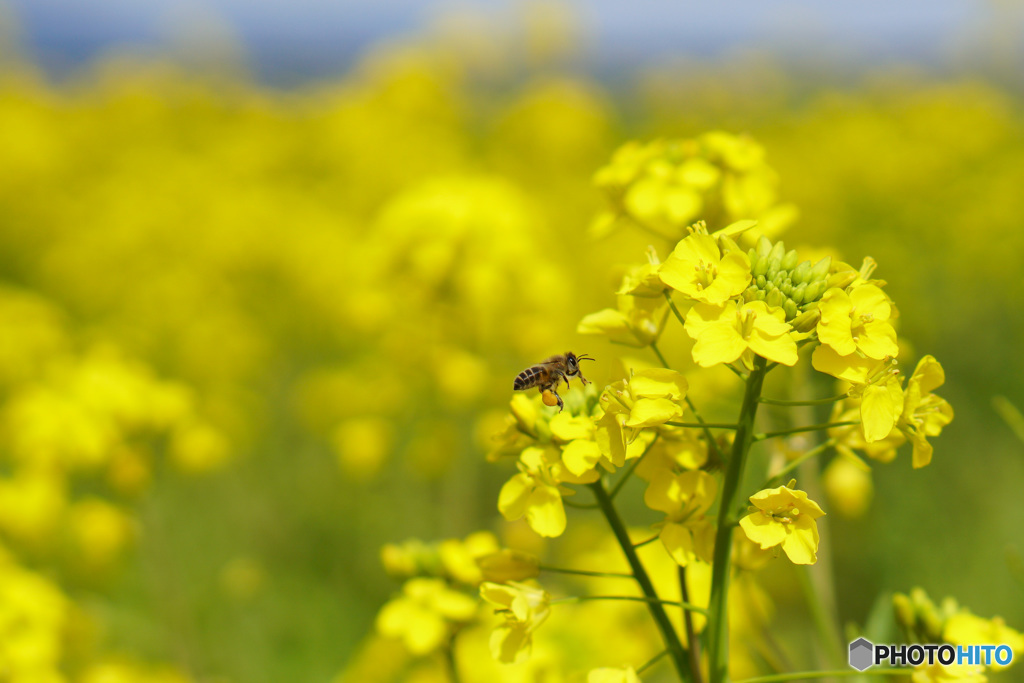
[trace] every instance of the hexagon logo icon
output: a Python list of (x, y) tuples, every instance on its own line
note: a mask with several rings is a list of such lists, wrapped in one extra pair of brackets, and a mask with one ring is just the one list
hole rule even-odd
[(849, 665), (859, 671), (863, 671), (873, 665), (873, 644), (862, 637), (850, 643), (849, 648)]

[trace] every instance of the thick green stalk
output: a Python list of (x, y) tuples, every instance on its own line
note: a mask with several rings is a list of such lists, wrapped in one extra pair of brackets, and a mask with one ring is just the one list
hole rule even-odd
[(589, 485), (597, 501), (609, 523), (616, 538), (625, 555), (636, 580), (647, 599), (647, 606), (660, 632), (681, 680), (689, 683), (692, 679), (688, 665), (687, 654), (656, 592), (652, 582), (638, 556), (630, 538), (626, 526), (615, 508), (612, 500), (600, 480)]
[(712, 570), (712, 584), (709, 608), (708, 635), (709, 683), (722, 683), (728, 680), (728, 590), (731, 571), (732, 535), (734, 524), (732, 517), (738, 502), (739, 487), (742, 480), (747, 456), (754, 437), (753, 428), (766, 370), (766, 359), (756, 355), (754, 366), (748, 378), (737, 429), (722, 488)]

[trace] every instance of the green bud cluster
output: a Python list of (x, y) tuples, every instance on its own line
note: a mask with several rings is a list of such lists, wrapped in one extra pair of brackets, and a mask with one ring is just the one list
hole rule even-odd
[(917, 642), (930, 643), (943, 642), (943, 631), (946, 620), (958, 611), (959, 607), (954, 600), (948, 598), (939, 606), (935, 605), (922, 589), (914, 588), (909, 595), (899, 593), (893, 594), (893, 605), (897, 623)]
[(828, 281), (831, 259), (827, 256), (814, 265), (809, 261), (800, 262), (796, 250), (786, 251), (783, 241), (773, 243), (762, 235), (756, 246), (748, 251), (753, 279), (751, 285), (743, 292), (744, 300), (748, 302), (759, 300), (766, 302), (770, 306), (779, 307), (784, 310), (788, 322), (800, 317), (813, 328), (816, 321), (817, 302), (829, 287)]

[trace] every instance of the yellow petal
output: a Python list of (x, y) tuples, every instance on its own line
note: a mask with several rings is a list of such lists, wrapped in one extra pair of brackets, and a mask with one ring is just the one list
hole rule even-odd
[(718, 324), (704, 328), (692, 350), (693, 360), (703, 367), (710, 367), (722, 363), (730, 363), (738, 359), (748, 347), (738, 332), (732, 325), (724, 324)]
[(652, 399), (642, 398), (635, 402), (626, 421), (625, 426), (634, 428), (655, 426), (670, 420), (675, 420), (682, 417), (683, 409), (680, 405), (668, 399)]
[(829, 345), (821, 344), (815, 348), (812, 357), (812, 366), (818, 371), (854, 384), (866, 384), (871, 376), (879, 368), (879, 362), (874, 359), (865, 358), (855, 353), (848, 355), (841, 355)]
[(764, 335), (755, 322), (755, 328), (747, 342), (753, 352), (767, 359), (790, 367), (795, 365), (798, 359), (798, 349), (795, 341), (789, 332), (777, 337), (771, 337)]
[(750, 540), (760, 545), (762, 549), (773, 547), (785, 541), (786, 534), (783, 524), (770, 518), (761, 511), (755, 511), (742, 518), (739, 523), (740, 527)]
[(893, 430), (897, 417), (902, 413), (902, 392), (897, 381), (867, 386), (863, 393), (860, 407), (862, 426), (865, 442), (870, 443), (883, 439)]
[(864, 331), (855, 344), (868, 357), (881, 360), (887, 357), (895, 357), (898, 353), (897, 336), (892, 325), (884, 321), (874, 321), (864, 325)]
[(577, 332), (581, 334), (606, 335), (613, 341), (626, 344), (637, 345), (637, 340), (627, 317), (621, 312), (615, 309), (608, 308), (585, 316), (577, 326)]
[(728, 302), (723, 305), (714, 305), (703, 303), (696, 304), (687, 313), (685, 320), (685, 329), (691, 338), (696, 339), (708, 328), (724, 323), (732, 326), (736, 320), (737, 310), (735, 302)]
[(520, 518), (525, 514), (534, 483), (533, 478), (526, 474), (521, 473), (512, 477), (502, 488), (499, 494), (498, 508), (506, 520), (512, 521)]
[(660, 539), (674, 561), (680, 566), (688, 566), (694, 551), (693, 537), (689, 528), (681, 524), (668, 523), (664, 526), (660, 534)]
[(925, 355), (918, 363), (912, 376), (913, 379), (918, 381), (922, 392), (927, 393), (932, 391), (942, 385), (945, 381), (944, 370), (938, 361), (932, 355)]
[(552, 435), (559, 440), (563, 442), (568, 442), (578, 439), (588, 438), (592, 435), (594, 428), (593, 422), (588, 417), (573, 416), (567, 412), (563, 412), (555, 415), (550, 421), (550, 427)]
[(812, 519), (801, 514), (792, 524), (787, 525), (789, 528), (782, 545), (783, 550), (791, 561), (795, 564), (814, 564), (816, 560), (816, 552), (818, 547), (819, 539), (816, 522)]
[(688, 383), (683, 374), (673, 370), (660, 368), (655, 368), (638, 372), (631, 377), (628, 384), (631, 395), (638, 398), (669, 398), (675, 401), (682, 400), (688, 388)]
[(540, 485), (528, 497), (526, 516), (527, 521), (531, 528), (541, 536), (550, 537), (560, 536), (564, 532), (566, 525), (566, 517), (560, 493), (554, 486)]
[(644, 502), (651, 509), (667, 513), (671, 513), (678, 509), (680, 502), (680, 494), (678, 482), (670, 469), (661, 469), (652, 479), (644, 494)]
[(562, 451), (562, 460), (565, 466), (573, 475), (580, 476), (594, 468), (602, 457), (598, 444), (594, 441), (583, 439), (578, 439), (569, 443)]
[(852, 307), (860, 315), (868, 313), (877, 321), (888, 320), (891, 314), (891, 309), (888, 298), (884, 292), (879, 287), (869, 284), (864, 284), (854, 288), (849, 294), (849, 299)]
[(489, 643), (492, 655), (496, 660), (507, 664), (520, 663), (526, 660), (529, 654), (530, 636), (527, 623), (516, 623), (499, 627), (492, 632)]

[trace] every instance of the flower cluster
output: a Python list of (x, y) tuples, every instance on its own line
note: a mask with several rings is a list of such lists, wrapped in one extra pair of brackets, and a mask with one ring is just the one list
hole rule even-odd
[[(988, 668), (996, 672), (1011, 666), (1024, 651), (1024, 634), (1008, 627), (1001, 617), (987, 619), (977, 616), (949, 596), (937, 606), (922, 588), (915, 588), (907, 594), (895, 593), (892, 601), (897, 623), (913, 643), (948, 643), (954, 645), (998, 644), (1008, 646), (1015, 655), (1008, 666), (992, 662)], [(913, 673), (913, 683), (935, 683), (952, 678), (982, 682), (988, 679), (984, 676), (987, 667), (982, 664), (963, 664), (952, 668), (922, 664)]]
[(772, 234), (782, 230), (792, 219), (793, 207), (778, 203), (776, 195), (777, 176), (765, 161), (763, 148), (750, 138), (716, 131), (688, 140), (660, 140), (648, 143), (630, 142), (617, 150), (608, 164), (597, 171), (593, 180), (608, 198), (610, 208), (598, 216), (592, 226), (593, 234), (602, 235), (623, 224), (639, 225), (667, 239), (676, 240), (685, 234), (685, 228), (701, 216), (714, 225), (723, 225), (739, 218), (759, 218), (762, 222), (761, 229)]
[[(564, 501), (582, 487), (590, 490), (595, 503), (580, 506), (599, 509), (609, 521), (680, 675), (702, 675), (684, 655), (699, 628), (705, 628), (710, 680), (723, 680), (734, 663), (729, 659), (728, 592), (734, 583), (738, 594), (750, 588), (753, 574), (765, 564), (748, 550), (737, 554), (733, 569), (733, 545), (785, 555), (795, 565), (815, 564), (819, 556), (821, 506), (783, 476), (807, 459), (833, 448), (840, 456), (836, 461), (858, 461), (853, 449), (861, 448), (880, 460), (906, 440), (913, 442), (915, 468), (927, 464), (932, 450), (924, 437), (937, 436), (953, 416), (948, 404), (931, 392), (942, 383), (942, 369), (927, 355), (907, 381), (899, 375), (895, 307), (878, 280), (871, 278), (875, 263), (869, 258), (858, 271), (829, 255), (812, 262), (761, 234), (749, 249), (738, 245), (758, 224), (744, 217), (711, 233), (705, 222), (694, 223), (663, 258), (651, 246), (645, 263), (627, 270), (617, 294), (617, 306), (584, 317), (577, 331), (638, 348), (649, 347), (663, 368), (626, 365), (628, 371), (601, 391), (574, 392), (564, 413), (554, 413), (533, 400), (516, 395), (501, 444), (491, 458), (514, 457), (519, 471), (501, 490), (497, 507), (508, 521), (522, 518), (542, 537), (562, 536), (568, 524)], [(598, 176), (598, 184), (617, 191), (623, 214), (665, 236), (695, 194), (684, 185), (711, 171), (700, 159), (658, 145), (626, 147)], [(662, 514), (655, 537), (682, 575), (707, 571), (712, 576), (708, 594), (684, 605), (686, 639), (670, 624), (613, 502), (633, 474), (646, 479), (645, 506)], [(727, 366), (744, 385), (738, 420), (715, 423), (704, 418), (686, 375), (670, 367), (659, 345), (673, 314), (690, 340), (689, 356), (699, 369)], [(521, 643), (547, 617), (549, 604), (540, 589), (523, 590), (512, 580), (486, 588), (483, 597), (507, 617), (494, 636), (493, 647), (503, 661), (518, 660), (525, 649)], [(803, 357), (816, 370), (842, 382), (840, 395), (821, 400), (768, 399), (763, 393), (770, 369), (796, 366)], [(773, 468), (762, 488), (744, 491), (748, 461), (761, 455), (754, 445), (771, 437), (818, 432), (829, 439)], [(759, 404), (797, 407), (834, 404), (832, 423), (793, 425), (770, 434), (755, 431)], [(591, 680), (629, 680), (636, 672), (629, 668), (592, 670)], [(744, 497), (751, 503), (747, 515), (736, 515)], [(707, 616), (698, 627), (694, 612)]]

